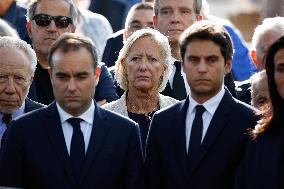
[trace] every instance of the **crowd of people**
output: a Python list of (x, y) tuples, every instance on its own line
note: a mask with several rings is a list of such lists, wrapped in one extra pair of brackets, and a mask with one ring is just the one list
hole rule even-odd
[[(111, 24), (104, 16), (78, 7), (78, 0), (32, 0), (25, 9), (13, 0), (2, 0), (0, 6), (0, 188), (49, 188), (112, 189), (116, 188), (135, 189), (226, 189), (230, 188), (241, 189), (284, 189), (284, 128), (281, 116), (284, 112), (284, 17), (265, 18), (255, 29), (252, 39), (252, 50), (249, 50), (240, 33), (229, 21), (210, 14), (209, 3), (205, 0), (159, 0), (138, 2), (131, 7), (126, 17), (124, 28), (114, 33)], [(98, 5), (98, 1), (93, 1), (92, 6)]]

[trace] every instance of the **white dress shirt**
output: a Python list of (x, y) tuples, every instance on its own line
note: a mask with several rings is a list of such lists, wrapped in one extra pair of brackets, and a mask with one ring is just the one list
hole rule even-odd
[[(170, 70), (169, 77), (169, 82), (172, 89), (173, 87), (173, 81), (176, 70), (176, 68), (174, 64), (175, 61), (179, 61), (177, 60), (173, 57), (171, 57), (170, 62), (171, 66), (172, 64), (172, 69)], [(189, 94), (190, 92), (190, 88), (187, 81), (186, 74), (184, 72), (182, 66), (181, 68), (181, 73), (183, 77), (185, 85), (186, 93)]]
[(213, 97), (202, 104), (198, 104), (189, 94), (189, 106), (187, 110), (186, 119), (185, 136), (186, 134), (186, 150), (188, 151), (189, 144), (191, 132), (193, 121), (195, 117), (195, 109), (196, 105), (203, 105), (206, 110), (203, 114), (202, 117), (203, 121), (202, 142), (208, 129), (213, 116), (223, 97), (225, 93), (225, 90), (223, 86), (222, 89)]
[[(84, 113), (77, 117), (75, 118), (79, 118), (83, 119), (80, 124), (80, 128), (82, 132), (84, 137), (85, 147), (85, 152), (87, 152), (88, 146), (90, 139), (93, 126), (94, 116), (94, 114), (95, 108), (93, 100), (89, 108)], [(66, 112), (60, 107), (58, 103), (56, 103), (58, 110), (64, 136), (66, 145), (69, 155), (70, 155), (71, 140), (72, 138), (73, 132), (73, 128), (69, 122), (67, 120), (70, 118), (75, 117)]]

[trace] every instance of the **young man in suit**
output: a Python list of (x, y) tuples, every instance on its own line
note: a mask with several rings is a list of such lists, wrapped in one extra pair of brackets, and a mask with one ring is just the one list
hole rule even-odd
[(2, 157), (0, 161), (0, 186), (49, 189), (54, 188), (78, 188), (82, 189), (101, 188), (107, 189), (120, 188), (132, 189), (140, 187), (141, 169), (143, 160), (142, 149), (138, 125), (132, 121), (99, 107), (93, 100), (96, 85), (98, 81), (99, 72), (97, 68), (97, 54), (91, 41), (77, 34), (65, 33), (51, 46), (48, 58), (50, 69), (51, 81), (54, 93), (55, 101), (47, 107), (24, 116), (12, 123), (12, 125), (7, 142), (4, 147)]
[[(75, 32), (76, 27), (77, 13), (74, 5), (71, 0), (35, 0), (28, 6), (27, 18), (27, 22), (26, 24), (28, 33), (32, 41), (33, 47), (37, 55), (38, 63), (35, 73), (34, 79), (29, 92), (28, 97), (36, 101), (48, 105), (54, 100), (54, 96), (48, 72), (49, 65), (47, 59), (48, 51), (52, 43), (62, 34), (68, 32)], [(118, 96), (116, 95), (114, 83), (111, 75), (104, 64), (101, 64), (101, 73), (99, 78), (99, 82), (97, 86), (97, 91), (94, 98), (97, 102), (103, 103), (118, 99)]]
[(0, 38), (0, 101), (0, 138), (1, 142), (0, 146), (1, 150), (3, 146), (7, 137), (7, 130), (12, 120), (21, 115), (30, 111), (43, 107), (44, 106), (31, 100), (26, 97), (30, 86), (32, 82), (33, 77), (36, 66), (36, 55), (32, 48), (26, 42), (19, 39), (5, 36)]
[(185, 31), (181, 37), (180, 48), (181, 57), (183, 61), (182, 66), (191, 90), (189, 97), (173, 106), (157, 113), (153, 117), (149, 132), (146, 150), (146, 161), (147, 179), (149, 182), (149, 188), (157, 189), (161, 188), (166, 189), (172, 189), (176, 188), (183, 189), (189, 188), (194, 189), (202, 189), (206, 188), (215, 189), (227, 189), (233, 187), (234, 178), (236, 170), (243, 155), (247, 129), (255, 125), (254, 110), (250, 107), (233, 98), (232, 96), (224, 86), (224, 76), (231, 71), (233, 50), (230, 36), (225, 29), (221, 26), (208, 21), (201, 21), (195, 23)]

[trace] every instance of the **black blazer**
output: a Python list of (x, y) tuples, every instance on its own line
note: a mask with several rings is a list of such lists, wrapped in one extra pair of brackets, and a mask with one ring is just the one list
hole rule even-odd
[[(236, 180), (236, 184), (235, 188), (238, 189), (284, 189), (284, 182), (283, 178), (284, 170), (284, 129), (280, 128), (282, 124), (277, 132), (270, 133), (268, 129), (263, 135), (258, 137), (257, 140), (248, 142), (244, 160), (242, 162), (237, 175)], [(281, 172), (282, 176), (279, 176)]]
[(37, 102), (33, 101), (28, 98), (26, 98), (25, 101), (25, 108), (24, 112), (26, 113), (40, 108), (43, 107), (44, 107), (44, 105)]
[(90, 140), (85, 161), (80, 179), (79, 186), (75, 186), (75, 179), (73, 174), (58, 112), (56, 104), (52, 103), (48, 107), (29, 113), (13, 122), (8, 133), (8, 138), (0, 160), (0, 186), (10, 186), (23, 188), (58, 189), (70, 189), (74, 188), (87, 189), (106, 189), (125, 188), (130, 189), (139, 188), (140, 184), (140, 173), (143, 161), (141, 144), (139, 130), (138, 126), (131, 120), (105, 110), (96, 105), (95, 107), (94, 122)]
[(233, 98), (227, 90), (224, 96), (216, 110), (202, 143), (201, 152), (191, 170), (188, 169), (187, 153), (186, 149), (185, 126), (186, 115), (189, 103), (188, 98), (180, 102), (173, 106), (158, 112), (153, 117), (149, 133), (146, 150), (146, 171), (149, 188), (154, 189), (227, 189), (233, 188), (235, 173), (243, 155), (245, 145), (247, 128), (254, 126), (255, 124), (253, 109), (247, 105)]

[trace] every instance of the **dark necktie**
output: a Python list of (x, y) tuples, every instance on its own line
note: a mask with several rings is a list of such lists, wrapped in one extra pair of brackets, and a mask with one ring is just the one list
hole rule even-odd
[(176, 69), (173, 80), (173, 98), (177, 99), (178, 100), (182, 100), (186, 98), (187, 94), (186, 95), (185, 85), (183, 77), (181, 73), (181, 62), (177, 61), (174, 62)]
[(73, 129), (73, 133), (71, 141), (70, 154), (72, 169), (78, 184), (79, 180), (81, 171), (84, 161), (85, 157), (85, 150), (84, 137), (82, 132), (80, 128), (80, 122), (83, 120), (79, 118), (69, 118), (67, 121), (72, 125)]
[(195, 118), (194, 118), (191, 130), (190, 141), (189, 143), (188, 154), (190, 166), (191, 169), (192, 165), (195, 161), (196, 156), (199, 152), (199, 151), (201, 144), (203, 127), (203, 123), (202, 116), (205, 110), (206, 110), (202, 105), (198, 105), (194, 108), (196, 108)]
[(6, 128), (7, 127), (2, 136), (1, 141), (1, 148), (2, 148), (5, 142), (7, 135), (7, 131), (8, 127), (12, 120), (12, 115), (10, 114), (4, 114), (2, 118), (2, 122), (6, 124)]

